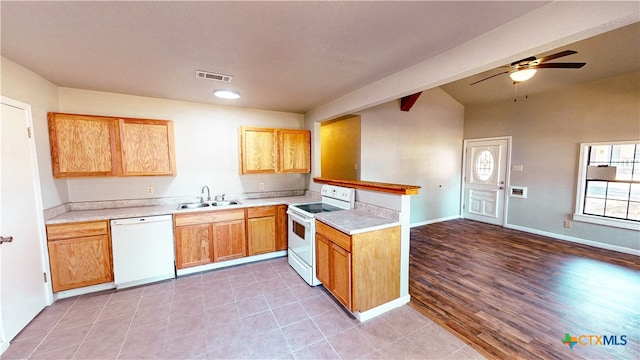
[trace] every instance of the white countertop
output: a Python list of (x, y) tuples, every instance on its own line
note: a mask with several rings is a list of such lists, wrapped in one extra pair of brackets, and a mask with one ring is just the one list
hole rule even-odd
[(45, 224), (53, 224), (88, 221), (105, 220), (173, 214), (206, 211), (220, 211), (236, 209), (240, 209), (248, 207), (265, 206), (284, 204), (285, 205), (320, 201), (320, 196), (311, 195), (313, 196), (300, 196), (236, 200), (240, 203), (239, 204), (219, 207), (208, 207), (192, 209), (178, 209), (179, 204), (113, 208), (94, 210), (73, 210), (47, 220)]
[[(118, 219), (138, 217), (143, 217), (207, 211), (220, 211), (261, 206), (300, 204), (321, 201), (321, 197), (317, 195), (297, 196), (250, 199), (238, 199), (239, 204), (219, 207), (207, 207), (191, 209), (178, 209), (179, 204), (127, 207), (92, 210), (73, 210), (47, 220), (45, 224), (59, 224), (63, 223)], [(397, 220), (387, 218), (374, 215), (368, 212), (357, 209), (315, 214), (317, 219), (349, 235), (372, 231), (400, 225)]]
[(400, 222), (395, 220), (374, 215), (358, 209), (351, 209), (353, 210), (336, 211), (316, 214), (315, 218), (320, 221), (335, 228), (340, 231), (349, 235), (378, 230), (396, 226), (400, 226)]

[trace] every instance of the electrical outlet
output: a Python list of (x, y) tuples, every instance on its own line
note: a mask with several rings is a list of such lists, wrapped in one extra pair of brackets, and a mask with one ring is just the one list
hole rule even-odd
[(564, 227), (567, 228), (571, 228), (571, 221), (569, 220), (565, 220), (564, 223)]
[(147, 193), (148, 195), (152, 195), (154, 192), (153, 188), (154, 187), (151, 186), (147, 187)]
[(264, 189), (264, 184), (265, 183), (261, 182), (259, 184), (259, 189), (262, 190)]

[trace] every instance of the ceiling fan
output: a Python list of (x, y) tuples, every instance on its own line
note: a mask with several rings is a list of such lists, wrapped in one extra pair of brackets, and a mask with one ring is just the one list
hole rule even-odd
[(507, 66), (501, 66), (501, 68), (509, 68), (509, 70), (496, 74), (490, 76), (469, 84), (473, 85), (500, 75), (508, 74), (515, 83), (526, 81), (533, 77), (538, 69), (549, 68), (579, 69), (587, 63), (582, 62), (568, 63), (570, 62), (558, 63), (546, 63), (547, 61), (574, 54), (578, 52), (571, 50), (565, 50), (565, 51), (539, 58), (533, 56), (516, 61)]

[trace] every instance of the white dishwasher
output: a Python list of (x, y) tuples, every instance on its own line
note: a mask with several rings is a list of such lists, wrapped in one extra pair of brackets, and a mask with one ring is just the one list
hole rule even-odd
[(124, 288), (167, 279), (175, 277), (175, 262), (172, 215), (162, 215), (154, 216), (111, 220), (111, 230), (114, 272), (114, 282), (117, 288)]

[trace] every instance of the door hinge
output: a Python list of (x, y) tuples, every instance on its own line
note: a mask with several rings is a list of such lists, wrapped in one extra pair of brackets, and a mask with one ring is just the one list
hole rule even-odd
[(31, 138), (32, 136), (31, 127), (27, 127), (27, 132), (28, 138)]
[(43, 273), (44, 282), (47, 283), (48, 282), (47, 277), (46, 271), (45, 273)]

